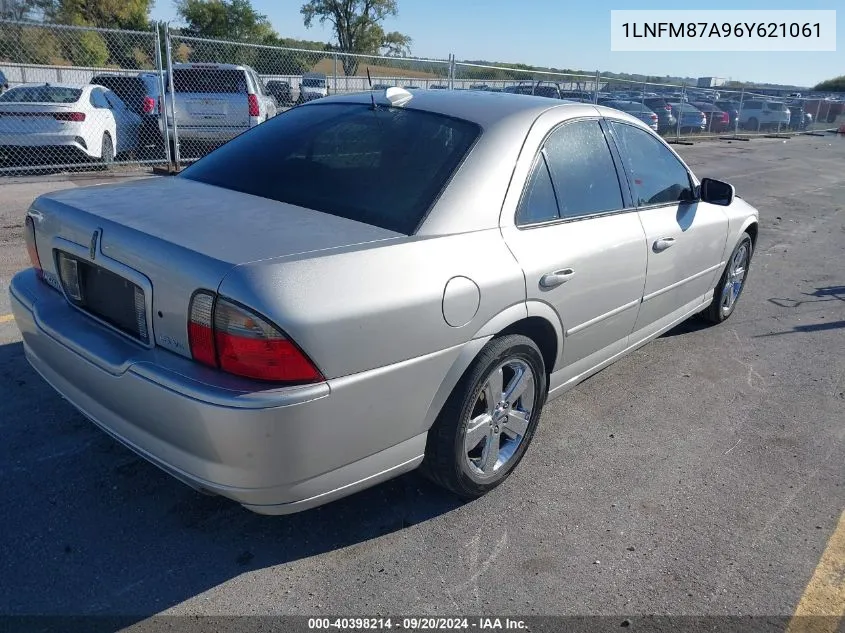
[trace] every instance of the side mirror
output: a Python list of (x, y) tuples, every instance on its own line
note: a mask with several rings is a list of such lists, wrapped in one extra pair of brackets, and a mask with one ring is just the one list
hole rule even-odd
[(701, 180), (700, 189), (700, 198), (703, 202), (723, 206), (729, 206), (732, 202), (735, 196), (735, 188), (728, 183), (710, 178), (705, 178)]

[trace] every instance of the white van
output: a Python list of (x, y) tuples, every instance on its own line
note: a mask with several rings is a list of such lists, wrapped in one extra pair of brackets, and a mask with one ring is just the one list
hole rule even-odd
[(310, 72), (303, 74), (300, 86), (299, 103), (327, 96), (328, 92), (327, 81), (327, 76), (323, 73)]

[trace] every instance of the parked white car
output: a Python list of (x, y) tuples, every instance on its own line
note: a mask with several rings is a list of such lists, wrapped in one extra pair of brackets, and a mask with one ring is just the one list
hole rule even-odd
[(125, 105), (115, 93), (102, 86), (86, 84), (39, 84), (20, 84), (0, 95), (0, 163), (36, 164), (45, 160), (75, 161), (80, 159), (87, 162), (93, 159), (106, 163), (112, 162), (117, 154), (134, 149), (137, 145), (141, 119)]
[(300, 93), (298, 103), (302, 103), (308, 101), (325, 97), (328, 95), (328, 89), (327, 78), (324, 73), (312, 72), (303, 74), (300, 85)]

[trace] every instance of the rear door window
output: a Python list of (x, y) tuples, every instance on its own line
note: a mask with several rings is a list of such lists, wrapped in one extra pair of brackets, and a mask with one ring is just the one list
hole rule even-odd
[(562, 125), (549, 136), (544, 147), (562, 218), (573, 218), (619, 210), (624, 207), (621, 190), (614, 162), (599, 122), (595, 120), (584, 120)]
[(437, 114), (409, 109), (373, 109), (363, 104), (322, 104), (294, 108), (241, 135), (184, 170), (180, 177), (324, 212), (407, 234), (415, 231), (479, 135), (481, 129), (474, 123)]
[(522, 226), (557, 220), (560, 216), (555, 194), (547, 164), (544, 156), (541, 152), (536, 161), (517, 212), (517, 225)]

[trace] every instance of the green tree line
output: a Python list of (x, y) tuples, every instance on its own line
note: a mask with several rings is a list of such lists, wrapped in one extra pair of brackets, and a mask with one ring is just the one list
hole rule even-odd
[(845, 92), (845, 74), (837, 77), (824, 81), (816, 85), (814, 89), (818, 91), (839, 92)]

